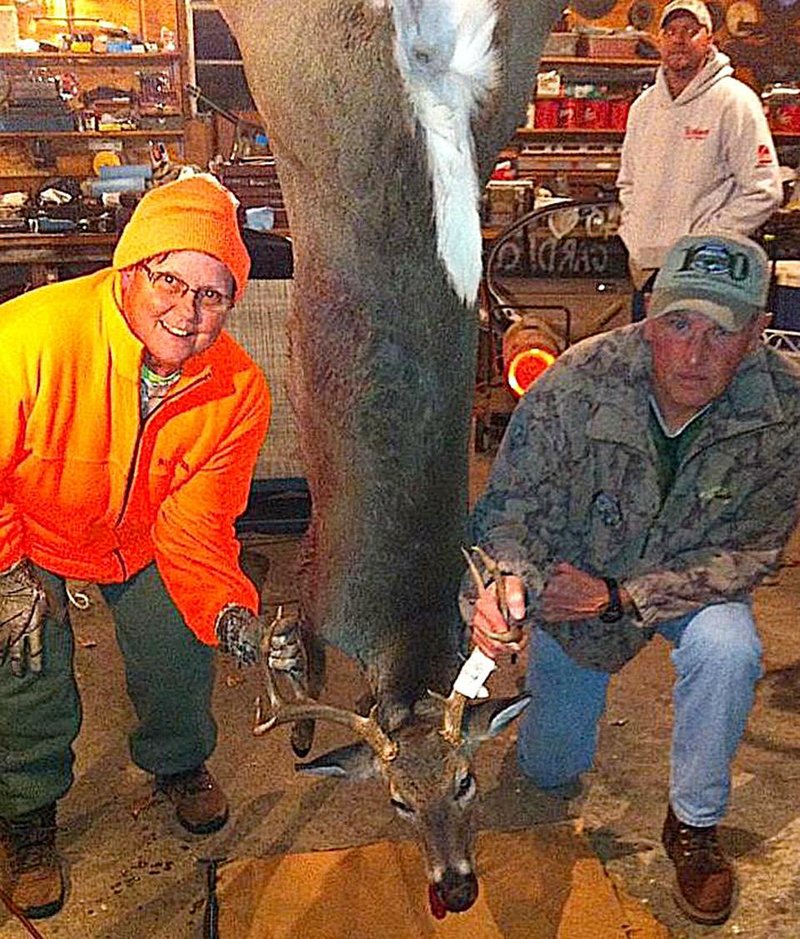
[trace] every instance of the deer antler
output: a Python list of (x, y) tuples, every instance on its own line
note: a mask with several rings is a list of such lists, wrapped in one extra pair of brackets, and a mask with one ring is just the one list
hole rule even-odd
[(266, 692), (270, 703), (270, 715), (264, 720), (261, 696), (256, 701), (256, 724), (253, 730), (254, 735), (261, 736), (279, 725), (305, 719), (326, 720), (346, 726), (369, 744), (383, 762), (389, 762), (397, 756), (397, 745), (382, 729), (377, 719), (377, 705), (372, 708), (368, 716), (364, 717), (352, 711), (323, 704), (307, 696), (295, 682), (291, 682), (294, 695), (294, 701), (285, 701), (280, 695), (268, 661), (268, 652), (274, 635), (282, 620), (282, 607), (279, 608), (262, 641), (263, 659), (265, 663), (263, 671)]
[[(521, 625), (508, 623), (509, 615), (503, 573), (498, 563), (492, 558), (478, 545), (473, 545), (470, 550), (476, 554), (483, 565), (490, 582), (495, 583), (498, 608), (509, 626), (508, 632), (502, 634), (486, 631), (486, 635), (491, 639), (503, 642), (519, 642), (524, 634)], [(487, 590), (484, 579), (473, 560), (469, 551), (462, 547), (462, 552), (466, 560), (471, 577), (477, 588), (479, 595)]]
[[(440, 734), (454, 747), (459, 746), (463, 738), (462, 722), (467, 699), (466, 695), (458, 691), (454, 686), (447, 698), (432, 691), (428, 692), (443, 704), (443, 722)], [(508, 622), (508, 608), (502, 572), (497, 562), (493, 559), (479, 546), (475, 545), (471, 549), (479, 558), (491, 582), (495, 582), (498, 607), (505, 620)], [(470, 574), (480, 595), (487, 590), (484, 579), (473, 560), (470, 552), (462, 547), (462, 552), (466, 560)], [(522, 627), (509, 625), (509, 630), (504, 634), (487, 633), (491, 638), (501, 641), (519, 641), (522, 636)]]
[(454, 747), (458, 747), (461, 743), (463, 738), (462, 727), (463, 716), (467, 700), (466, 696), (453, 688), (447, 698), (429, 689), (428, 694), (443, 703), (443, 719), (442, 726), (439, 732), (443, 738)]

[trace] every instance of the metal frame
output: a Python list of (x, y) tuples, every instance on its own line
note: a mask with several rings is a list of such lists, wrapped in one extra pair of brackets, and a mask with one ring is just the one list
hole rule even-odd
[(766, 329), (762, 334), (762, 339), (766, 344), (787, 354), (793, 356), (800, 358), (800, 332), (780, 329)]
[[(563, 328), (563, 349), (572, 344), (573, 328), (573, 311), (568, 304), (547, 304), (515, 303), (498, 282), (497, 257), (507, 244), (521, 231), (524, 244), (529, 242), (524, 230), (532, 225), (536, 226), (549, 215), (571, 209), (578, 210), (578, 223), (572, 231), (561, 236), (567, 238), (582, 230), (589, 234), (588, 224), (590, 216), (587, 207), (609, 208), (618, 204), (613, 200), (592, 199), (588, 200), (564, 200), (539, 207), (521, 216), (501, 231), (493, 240), (485, 262), (483, 281), (483, 300), (480, 323), (481, 337), (476, 378), (476, 394), (474, 411), (476, 422), (476, 448), (480, 451), (489, 449), (494, 438), (500, 438), (514, 401), (505, 399), (504, 390), (510, 396), (503, 383), (502, 336), (513, 323), (533, 314), (560, 336)], [(526, 256), (522, 261), (524, 271), (530, 261)], [(553, 231), (554, 238), (560, 237)]]

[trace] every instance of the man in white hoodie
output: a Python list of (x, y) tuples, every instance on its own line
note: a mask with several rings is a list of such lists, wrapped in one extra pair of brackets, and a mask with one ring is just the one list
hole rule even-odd
[[(683, 235), (705, 233), (749, 236), (782, 204), (782, 188), (775, 149), (759, 97), (748, 86), (734, 78), (729, 58), (713, 46), (711, 15), (702, 0), (672, 0), (662, 11), (659, 38), (661, 62), (654, 85), (645, 90), (631, 107), (617, 182), (622, 206), (621, 236), (629, 252), (631, 275), (638, 292), (651, 283), (670, 245)], [(641, 296), (634, 299), (634, 319), (644, 318)]]

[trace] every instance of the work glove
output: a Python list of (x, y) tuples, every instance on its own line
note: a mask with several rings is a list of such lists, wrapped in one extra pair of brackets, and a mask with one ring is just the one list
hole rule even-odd
[(221, 652), (233, 657), (239, 666), (251, 666), (259, 660), (262, 640), (264, 636), (266, 627), (264, 620), (244, 607), (232, 604), (223, 608), (216, 620), (215, 630)]
[(275, 617), (268, 627), (271, 635), (268, 652), (268, 665), (271, 670), (286, 673), (298, 691), (307, 692), (308, 672), (308, 659), (297, 615), (284, 613), (283, 607), (279, 607)]
[[(215, 629), (221, 651), (233, 657), (240, 666), (254, 665), (260, 658), (265, 637), (275, 622), (268, 623), (266, 619), (241, 606), (229, 605), (222, 610), (217, 619)], [(270, 669), (287, 673), (296, 680), (305, 675), (306, 669), (305, 651), (296, 618), (284, 617), (279, 614), (278, 628), (272, 629), (272, 637), (268, 653), (268, 665)]]
[(29, 671), (32, 675), (42, 671), (42, 633), (48, 606), (45, 590), (29, 561), (25, 558), (0, 575), (0, 665), (9, 659), (12, 673), (19, 678)]

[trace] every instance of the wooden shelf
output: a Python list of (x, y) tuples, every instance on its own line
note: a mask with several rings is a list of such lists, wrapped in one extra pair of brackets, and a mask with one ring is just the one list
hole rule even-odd
[(0, 131), (0, 140), (16, 139), (53, 138), (96, 139), (121, 138), (162, 137), (179, 138), (184, 136), (184, 130), (161, 130), (155, 129), (144, 129), (117, 131), (49, 131), (45, 130), (33, 131)]
[(657, 69), (660, 64), (660, 59), (603, 57), (566, 56), (543, 56), (540, 60), (540, 67), (545, 65), (566, 66), (597, 67), (632, 68), (648, 68)]
[[(0, 170), (0, 180), (9, 179), (18, 179), (60, 177), (73, 175), (58, 172), (56, 168), (52, 167), (51, 169), (33, 168), (28, 169), (22, 168), (18, 168), (13, 172), (8, 172), (4, 170)], [(86, 173), (81, 173), (81, 178), (87, 175)]]
[[(621, 142), (626, 132), (619, 130), (596, 128), (533, 128), (521, 127), (516, 130), (515, 137), (520, 140), (562, 140), (567, 141), (579, 138), (587, 138), (592, 139), (605, 138), (609, 143)], [(777, 144), (800, 144), (800, 133), (772, 131), (773, 140)]]
[[(38, 139), (60, 142), (61, 151), (79, 141), (118, 140), (132, 140), (135, 146), (151, 137), (179, 142), (185, 140), (185, 124), (188, 114), (184, 88), (185, 57), (178, 51), (83, 53), (65, 52), (14, 52), (0, 53), (0, 65), (5, 76), (3, 92), (10, 101), (13, 81), (19, 78), (23, 92), (37, 70), (46, 69), (51, 76), (73, 69), (80, 72), (80, 94), (72, 103), (74, 109), (97, 110), (87, 91), (107, 86), (134, 85), (140, 78), (142, 86), (142, 98), (137, 105), (135, 94), (131, 93), (128, 108), (140, 119), (135, 122), (142, 125), (153, 113), (150, 100), (144, 101), (144, 82), (149, 68), (170, 73), (170, 95), (159, 98), (165, 107), (164, 126), (139, 126), (122, 129), (77, 130), (66, 107), (58, 113), (59, 121), (53, 124), (63, 129), (50, 129), (46, 126), (38, 127), (33, 106), (31, 121), (25, 121), (30, 129), (14, 130), (12, 125), (0, 126), (0, 141), (17, 141), (23, 144)], [(53, 98), (43, 102), (43, 107), (56, 100), (54, 91)], [(4, 179), (9, 168), (4, 166)], [(115, 110), (112, 116), (121, 116)], [(108, 107), (98, 102), (99, 107)], [(157, 119), (163, 116), (156, 112)]]
[(180, 62), (180, 52), (81, 53), (59, 52), (39, 52), (33, 53), (7, 52), (0, 54), (0, 61), (11, 61), (19, 63), (29, 63), (36, 65), (56, 63), (75, 64), (87, 64), (94, 67), (119, 64), (129, 65), (133, 62), (142, 62), (148, 64), (167, 62), (173, 63)]
[[(115, 245), (119, 237), (119, 232), (101, 233), (79, 233), (72, 232), (48, 233), (16, 232), (0, 232), (0, 248), (4, 249), (8, 246), (19, 248), (58, 248), (66, 244), (73, 248), (109, 248)], [(0, 258), (0, 263), (9, 263), (6, 258)]]
[(622, 141), (625, 131), (619, 130), (596, 128), (529, 128), (525, 127), (516, 129), (515, 136), (522, 140), (539, 140), (559, 138), (565, 140), (572, 140), (578, 138), (588, 138), (592, 139), (603, 138), (612, 143)]

